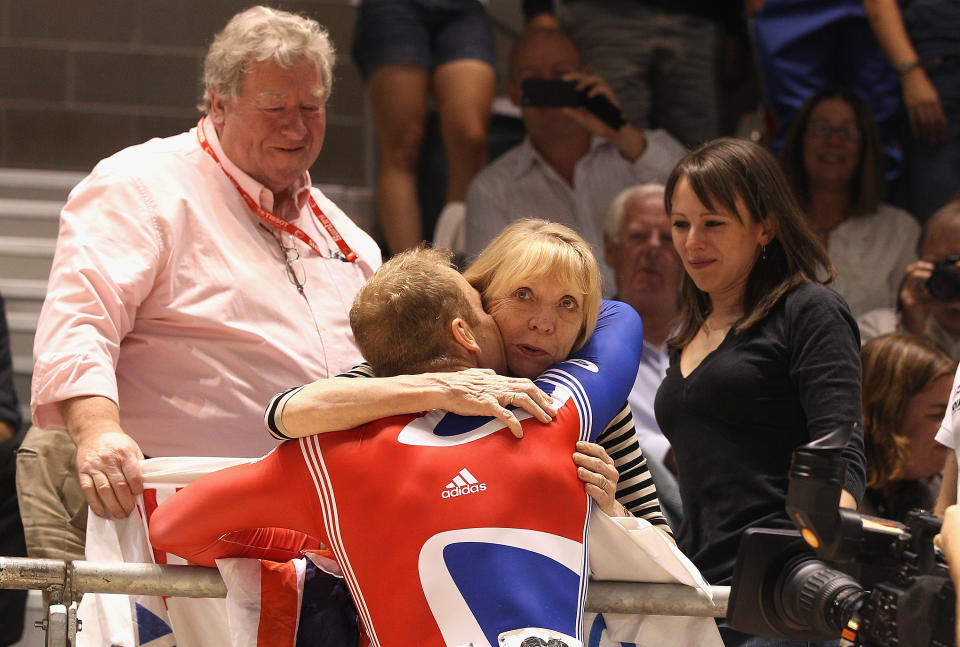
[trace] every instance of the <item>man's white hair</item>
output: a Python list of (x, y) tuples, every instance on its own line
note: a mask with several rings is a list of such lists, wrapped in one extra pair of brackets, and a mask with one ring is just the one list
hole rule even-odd
[(604, 226), (604, 231), (613, 242), (620, 242), (620, 229), (625, 212), (625, 206), (629, 200), (659, 193), (662, 198), (665, 192), (665, 186), (656, 182), (633, 186), (623, 190), (613, 199), (608, 208)]
[(203, 101), (197, 106), (203, 113), (209, 113), (211, 105), (211, 91), (228, 100), (236, 100), (240, 92), (244, 74), (252, 63), (270, 61), (287, 70), (305, 60), (313, 63), (319, 72), (323, 89), (323, 102), (329, 97), (333, 80), (332, 73), (335, 62), (335, 52), (326, 30), (315, 20), (287, 12), (262, 6), (256, 6), (235, 15), (215, 37), (206, 55), (203, 74), (204, 90)]

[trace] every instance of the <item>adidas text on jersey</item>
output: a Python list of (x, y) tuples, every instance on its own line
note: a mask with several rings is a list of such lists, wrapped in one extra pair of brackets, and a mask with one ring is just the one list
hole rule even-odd
[(487, 490), (487, 485), (478, 481), (465, 467), (446, 485), (444, 490), (441, 495), (445, 499), (477, 493)]

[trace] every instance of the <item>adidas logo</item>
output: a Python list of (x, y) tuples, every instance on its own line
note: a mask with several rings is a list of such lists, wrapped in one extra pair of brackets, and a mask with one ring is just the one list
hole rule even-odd
[(441, 496), (446, 499), (485, 491), (488, 486), (484, 483), (480, 483), (465, 467), (447, 484)]

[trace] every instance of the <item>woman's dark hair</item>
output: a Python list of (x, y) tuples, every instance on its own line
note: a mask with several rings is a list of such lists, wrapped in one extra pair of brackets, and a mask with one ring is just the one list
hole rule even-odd
[[(758, 224), (773, 218), (776, 236), (765, 248), (765, 258), (758, 258), (747, 280), (744, 297), (744, 317), (734, 325), (734, 331), (742, 331), (760, 321), (787, 292), (799, 284), (810, 282), (829, 283), (835, 276), (835, 270), (823, 246), (812, 230), (790, 190), (776, 159), (764, 149), (749, 141), (732, 138), (721, 138), (710, 142), (687, 154), (673, 170), (666, 185), (665, 199), (667, 212), (671, 214), (675, 190), (679, 181), (685, 178), (701, 203), (710, 210), (729, 213), (742, 222), (747, 217)], [(688, 273), (682, 277), (680, 329), (669, 342), (670, 348), (682, 348), (692, 340), (712, 309), (709, 295), (696, 287)]]
[(883, 154), (880, 139), (874, 118), (866, 102), (856, 93), (844, 86), (830, 85), (821, 89), (808, 98), (796, 114), (786, 134), (780, 158), (785, 174), (801, 205), (808, 208), (810, 201), (810, 190), (807, 172), (804, 160), (803, 141), (806, 134), (812, 112), (817, 105), (828, 99), (840, 99), (852, 107), (861, 137), (860, 157), (850, 185), (850, 203), (856, 215), (867, 215), (877, 211), (884, 187), (883, 164)]

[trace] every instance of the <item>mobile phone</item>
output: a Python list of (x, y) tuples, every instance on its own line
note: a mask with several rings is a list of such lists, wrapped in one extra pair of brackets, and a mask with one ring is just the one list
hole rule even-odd
[(525, 106), (538, 107), (575, 107), (580, 106), (580, 96), (576, 89), (577, 82), (557, 79), (529, 78), (522, 81), (521, 94), (521, 104)]
[(600, 95), (589, 97), (586, 91), (580, 91), (576, 90), (577, 82), (557, 79), (529, 78), (523, 81), (521, 88), (521, 105), (535, 107), (582, 107), (587, 109), (615, 130), (619, 130), (625, 123), (621, 110), (604, 96)]

